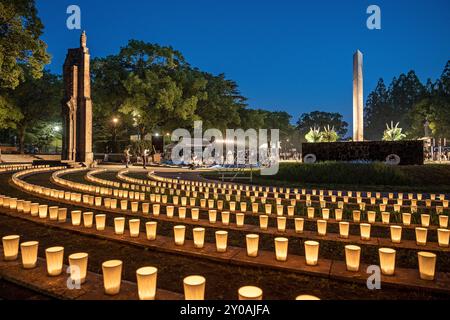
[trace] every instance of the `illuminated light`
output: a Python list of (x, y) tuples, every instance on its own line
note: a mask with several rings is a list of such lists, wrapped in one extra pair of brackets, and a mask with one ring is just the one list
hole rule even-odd
[(421, 223), (422, 227), (428, 227), (430, 223), (430, 215), (426, 214), (421, 214)]
[(339, 229), (340, 237), (346, 239), (349, 237), (349, 230), (350, 224), (347, 222), (341, 222), (343, 221), (339, 222)]
[(36, 217), (39, 215), (39, 203), (31, 203), (31, 207), (30, 210), (31, 216)]
[(368, 211), (367, 214), (368, 218), (368, 222), (371, 223), (375, 223), (376, 219), (376, 212), (374, 211)]
[(344, 202), (342, 201), (338, 201), (338, 207), (339, 209), (343, 209), (344, 207)]
[(315, 211), (314, 207), (308, 207), (307, 210), (307, 217), (310, 219), (314, 218), (314, 211)]
[(216, 244), (216, 248), (217, 252), (221, 253), (226, 252), (227, 248), (228, 231), (217, 231), (215, 232)]
[(382, 223), (385, 224), (389, 224), (390, 222), (390, 215), (392, 215), (388, 212), (383, 212), (381, 213), (382, 217)]
[(401, 243), (402, 235), (402, 227), (400, 226), (393, 225), (391, 226), (390, 227), (391, 241), (394, 243)]
[(31, 209), (31, 201), (24, 201), (23, 206), (23, 213), (30, 213)]
[(247, 234), (246, 237), (246, 241), (247, 255), (250, 257), (257, 257), (258, 253), (259, 243), (259, 235), (255, 234)]
[(136, 273), (138, 291), (138, 295), (140, 300), (155, 300), (156, 295), (157, 279), (157, 268), (153, 267), (142, 267), (137, 270)]
[(88, 228), (92, 228), (93, 224), (93, 212), (84, 212), (83, 215), (83, 223), (84, 227)]
[(58, 211), (58, 216), (57, 221), (61, 223), (66, 222), (67, 216), (67, 208), (59, 208)]
[(379, 209), (381, 212), (385, 212), (386, 210), (387, 205), (385, 204), (381, 204), (379, 205)]
[(407, 226), (411, 225), (411, 216), (413, 216), (409, 213), (402, 213), (402, 221), (403, 225)]
[(194, 228), (193, 231), (193, 235), (194, 247), (197, 248), (202, 248), (204, 247), (205, 229), (200, 227), (198, 228)]
[(322, 217), (324, 220), (328, 220), (329, 219), (330, 209), (327, 208), (323, 208), (322, 211)]
[(416, 237), (416, 242), (418, 246), (425, 246), (427, 242), (427, 228), (416, 227), (415, 229)]
[(312, 266), (314, 266), (318, 264), (319, 247), (319, 243), (315, 241), (306, 241), (304, 242), (305, 252), (305, 256), (306, 264)]
[(217, 220), (217, 211), (215, 210), (210, 210), (208, 211), (209, 223), (211, 224), (215, 224)]
[(443, 213), (444, 209), (444, 207), (442, 206), (436, 206), (436, 214), (438, 214), (438, 215)]
[(359, 270), (360, 260), (361, 249), (359, 246), (351, 245), (346, 245), (345, 248), (345, 253), (347, 270), (349, 271), (356, 272)]
[(57, 221), (58, 219), (58, 210), (59, 208), (55, 206), (53, 206), (48, 208), (49, 214), (49, 219), (52, 221)]
[(295, 228), (295, 232), (298, 233), (302, 233), (304, 228), (304, 218), (295, 218), (294, 220)]
[(156, 240), (157, 232), (157, 222), (155, 221), (148, 221), (150, 222), (146, 222), (146, 232), (147, 240), (154, 241), (152, 240)]
[(242, 227), (244, 226), (244, 222), (245, 216), (243, 213), (237, 213), (235, 214), (236, 222), (237, 227)]
[(382, 274), (392, 276), (390, 275), (394, 275), (395, 271), (396, 259), (396, 250), (388, 248), (381, 248), (378, 250), (379, 252), (380, 268), (381, 268)]
[(260, 288), (253, 286), (245, 286), (240, 288), (239, 288), (238, 292), (239, 300), (262, 300), (263, 296), (263, 292)]
[(370, 240), (371, 234), (371, 225), (369, 224), (361, 223), (360, 226), (360, 232), (361, 240)]
[(283, 205), (279, 204), (276, 206), (277, 214), (278, 216), (282, 216), (283, 215), (284, 207)]
[(204, 277), (196, 275), (186, 277), (183, 281), (184, 291), (185, 300), (204, 300), (205, 288), (206, 280)]
[(317, 297), (312, 295), (300, 295), (298, 296), (297, 296), (295, 300), (303, 300), (308, 301), (319, 300), (321, 299)]
[(418, 252), (418, 261), (420, 277), (423, 280), (434, 280), (435, 274), (436, 258), (436, 254), (428, 252)]
[(221, 214), (221, 218), (222, 224), (228, 226), (230, 222), (230, 212), (226, 211), (222, 211)]
[(10, 198), (9, 207), (10, 209), (15, 210), (17, 209), (17, 198)]
[(362, 211), (357, 210), (353, 210), (353, 221), (356, 222), (360, 222), (361, 212)]
[(123, 217), (118, 217), (114, 218), (114, 226), (115, 234), (118, 235), (122, 235), (124, 234), (125, 224), (125, 218)]
[(106, 215), (104, 214), (98, 214), (94, 216), (96, 217), (95, 218), (96, 230), (101, 231), (105, 230), (106, 220)]
[(11, 235), (7, 236), (4, 236), (2, 239), (4, 258), (5, 261), (11, 261), (16, 260), (18, 256), (20, 237), (19, 235)]
[(117, 295), (120, 291), (122, 275), (122, 267), (123, 263), (119, 260), (110, 260), (102, 263), (103, 279), (105, 294), (110, 295)]
[(186, 227), (183, 225), (178, 225), (173, 227), (174, 231), (174, 237), (175, 245), (179, 246), (183, 246), (185, 241), (185, 233)]
[(99, 206), (98, 207), (102, 206), (102, 197), (95, 197), (95, 206)]
[(342, 209), (337, 208), (336, 210), (335, 208), (335, 220), (340, 221), (342, 220)]
[(62, 272), (63, 266), (64, 252), (64, 248), (59, 246), (60, 247), (53, 247), (45, 249), (46, 257), (47, 272), (49, 276), (59, 276)]
[(279, 217), (281, 216), (277, 217), (277, 230), (280, 232), (285, 232), (286, 230), (286, 221), (287, 221), (286, 217)]
[(288, 215), (289, 217), (293, 217), (294, 215), (294, 209), (295, 207), (291, 205), (292, 206), (288, 206)]
[(265, 211), (266, 215), (270, 215), (272, 212), (272, 205), (270, 204), (265, 204)]
[(38, 244), (40, 244), (36, 241), (30, 241), (28, 242), (24, 242), (20, 244), (23, 268), (27, 269), (31, 269), (36, 267), (38, 251)]
[[(173, 218), (174, 214), (174, 206), (167, 206), (166, 209), (166, 216), (169, 218)], [(192, 212), (194, 209), (195, 208), (191, 209), (191, 215), (193, 216)]]
[(127, 210), (128, 206), (128, 200), (121, 200), (120, 202), (121, 210)]
[(79, 226), (81, 225), (81, 221), (82, 213), (80, 210), (73, 210), (75, 211), (71, 211), (71, 221), (73, 226)]
[(178, 210), (178, 215), (179, 219), (184, 220), (186, 217), (186, 207), (179, 207)]
[(246, 212), (247, 210), (247, 203), (243, 202), (240, 202), (240, 209), (242, 212)]
[(160, 215), (160, 205), (158, 204), (153, 204), (152, 208), (153, 212), (152, 210), (153, 215), (157, 217), (158, 216)]
[(323, 236), (325, 236), (327, 232), (327, 221), (325, 220), (317, 220), (317, 227), (318, 235)]
[(449, 247), (449, 240), (450, 230), (446, 229), (439, 228), (437, 231), (438, 237), (438, 243), (440, 247)]
[(111, 199), (111, 209), (117, 209), (117, 199), (113, 198), (115, 199)]
[(394, 212), (398, 212), (397, 213), (401, 211), (401, 205), (399, 204), (394, 204), (393, 207)]
[(134, 213), (138, 212), (138, 208), (139, 204), (138, 202), (132, 202), (131, 205), (131, 211)]
[(283, 237), (278, 237), (276, 238), (275, 239), (275, 250), (276, 260), (279, 261), (287, 261), (288, 249), (288, 239)]
[(259, 217), (259, 221), (260, 229), (263, 230), (267, 230), (268, 228), (268, 223), (269, 217), (266, 215), (260, 215)]
[(440, 228), (448, 228), (448, 216), (444, 215), (439, 215), (439, 224)]
[(130, 219), (129, 221), (129, 225), (130, 237), (136, 238), (139, 237), (140, 231), (140, 219)]

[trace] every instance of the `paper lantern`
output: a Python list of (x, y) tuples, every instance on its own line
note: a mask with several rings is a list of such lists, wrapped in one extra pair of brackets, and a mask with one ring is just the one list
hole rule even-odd
[(221, 253), (226, 252), (227, 248), (228, 231), (217, 231), (215, 232), (216, 242), (216, 250)]
[(239, 288), (238, 292), (239, 300), (262, 300), (263, 295), (263, 291), (259, 288), (254, 286), (245, 286), (240, 288)]
[(17, 206), (17, 198), (10, 198), (9, 207), (10, 209), (15, 210), (16, 210)]
[(119, 260), (111, 260), (109, 261), (103, 262), (102, 267), (103, 274), (103, 278), (105, 294), (110, 295), (115, 295), (120, 292), (122, 273), (122, 267), (123, 263)]
[(111, 199), (109, 198), (105, 198), (104, 201), (104, 205), (106, 208), (110, 208), (111, 206)]
[(137, 270), (136, 273), (138, 291), (138, 295), (140, 300), (155, 300), (156, 295), (157, 279), (157, 268), (153, 267), (142, 267)]
[(102, 197), (95, 197), (95, 206), (99, 206), (98, 207), (102, 205)]
[(258, 213), (259, 208), (259, 204), (254, 202), (252, 204), (252, 212), (254, 213)]
[(357, 210), (353, 210), (353, 221), (356, 222), (360, 222), (361, 212), (362, 211)]
[(146, 235), (148, 240), (152, 241), (156, 239), (157, 233), (157, 222), (155, 221), (149, 221), (151, 222), (146, 222)]
[(138, 212), (139, 203), (137, 202), (132, 202), (131, 205), (131, 211), (134, 213)]
[(381, 204), (379, 205), (379, 209), (381, 212), (385, 212), (386, 210), (387, 205), (385, 204)]
[[(174, 214), (174, 206), (167, 206), (166, 209), (166, 214), (168, 218), (173, 218)], [(191, 209), (191, 213), (192, 211), (194, 209)]]
[(421, 214), (421, 223), (422, 227), (428, 227), (430, 223), (430, 215), (426, 214)]
[(342, 220), (342, 209), (337, 208), (334, 212), (335, 212), (335, 220), (340, 221)]
[(442, 215), (439, 215), (439, 224), (440, 228), (448, 228), (448, 216), (444, 215), (440, 214)]
[(268, 216), (269, 215), (272, 213), (272, 205), (270, 204), (265, 204), (265, 212)]
[(205, 288), (206, 279), (204, 277), (196, 275), (192, 275), (194, 276), (189, 276), (185, 278), (184, 278), (183, 282), (184, 290), (185, 300), (204, 300)]
[(436, 258), (436, 254), (428, 252), (418, 252), (418, 262), (419, 268), (420, 278), (424, 280), (434, 280), (435, 274)]
[(343, 209), (344, 207), (344, 202), (342, 201), (338, 201), (338, 207), (339, 209)]
[(31, 203), (31, 208), (30, 210), (31, 216), (37, 217), (39, 214), (39, 203)]
[(136, 238), (139, 237), (140, 231), (140, 219), (130, 219), (129, 222), (130, 237)]
[(246, 239), (247, 255), (250, 257), (257, 257), (258, 253), (259, 241), (259, 235), (255, 234), (248, 234), (246, 235)]
[(176, 225), (178, 226), (174, 226), (174, 237), (175, 245), (180, 246), (184, 245), (185, 239), (185, 233), (186, 227), (183, 225)]
[(181, 197), (181, 204), (182, 206), (186, 206), (187, 204), (187, 197)]
[(369, 224), (361, 223), (360, 226), (360, 235), (362, 240), (370, 240), (371, 229), (371, 225)]
[(428, 229), (426, 228), (417, 227), (415, 228), (416, 238), (416, 242), (418, 246), (425, 246), (427, 242), (427, 233)]
[(346, 245), (345, 248), (346, 266), (348, 271), (356, 272), (359, 270), (360, 260), (361, 249), (359, 246), (351, 245)]
[(155, 217), (156, 215), (156, 217), (160, 215), (160, 205), (158, 204), (153, 204), (152, 208), (152, 212)]
[(325, 220), (317, 220), (317, 229), (318, 235), (323, 236), (325, 236), (327, 232), (327, 221)]
[(31, 269), (35, 267), (37, 262), (38, 248), (38, 242), (36, 241), (31, 241), (27, 242), (24, 242), (20, 244), (22, 260), (23, 267), (26, 269)]
[(374, 211), (368, 211), (367, 214), (368, 218), (368, 222), (371, 223), (375, 223), (376, 219), (376, 212)]
[(247, 210), (247, 203), (245, 202), (240, 202), (240, 209), (242, 212), (246, 212)]
[(394, 212), (400, 212), (401, 210), (401, 205), (399, 204), (394, 204), (393, 207)]
[(395, 271), (396, 257), (396, 250), (388, 248), (381, 248), (378, 250), (379, 252), (380, 267), (383, 275), (394, 275)]
[(391, 225), (390, 227), (391, 241), (394, 243), (401, 243), (402, 235), (402, 228), (401, 226)]
[(259, 218), (260, 229), (263, 230), (267, 230), (268, 228), (268, 223), (269, 217), (266, 215), (260, 215)]
[(88, 228), (92, 228), (93, 224), (93, 212), (84, 212), (83, 215), (83, 223), (84, 227)]
[(48, 208), (49, 215), (49, 219), (52, 221), (57, 221), (58, 219), (58, 210), (59, 208), (55, 206), (53, 206)]
[(229, 210), (233, 212), (236, 211), (236, 203), (234, 202), (229, 202)]
[(411, 214), (409, 213), (402, 213), (402, 221), (403, 225), (407, 226), (411, 225)]
[(124, 234), (125, 224), (125, 218), (123, 217), (118, 217), (114, 218), (114, 224), (115, 234), (118, 235), (122, 235)]
[(142, 206), (142, 213), (145, 214), (149, 214), (149, 212), (150, 204), (148, 203), (143, 202), (141, 206)]
[(308, 207), (307, 210), (307, 217), (310, 219), (314, 218), (314, 211), (315, 211), (314, 207)]
[(284, 207), (283, 205), (279, 204), (276, 206), (277, 214), (278, 216), (282, 216), (283, 215)]
[(189, 198), (189, 203), (191, 207), (196, 205), (196, 198)]
[(439, 228), (437, 231), (438, 239), (438, 243), (440, 247), (448, 247), (449, 245), (449, 240), (450, 230), (446, 229)]
[(302, 233), (304, 228), (304, 218), (296, 218), (294, 219), (295, 231), (297, 233)]
[(121, 200), (120, 202), (121, 210), (127, 210), (128, 206), (128, 200)]
[(321, 299), (315, 296), (309, 295), (300, 295), (298, 296), (297, 296), (295, 300), (303, 300), (308, 301), (319, 300)]
[(381, 213), (382, 217), (382, 223), (385, 224), (389, 224), (390, 222), (390, 215), (392, 215), (388, 212), (383, 212)]
[(104, 214), (98, 214), (94, 216), (96, 217), (95, 218), (96, 230), (101, 231), (105, 230), (106, 220), (106, 215)]
[(23, 213), (30, 213), (31, 209), (31, 201), (24, 201), (23, 208)]
[(186, 207), (179, 207), (178, 209), (178, 213), (179, 219), (184, 220), (186, 217)]
[(323, 208), (322, 211), (322, 217), (324, 220), (328, 220), (329, 218), (330, 209), (327, 208)]
[(45, 249), (46, 257), (47, 272), (49, 276), (59, 276), (62, 272), (63, 266), (64, 252), (64, 248), (62, 247), (53, 247)]
[(228, 226), (230, 222), (230, 212), (226, 211), (222, 211), (221, 214), (221, 218), (222, 224)]
[(305, 252), (305, 256), (306, 264), (312, 266), (314, 266), (318, 264), (319, 244), (318, 242), (314, 241), (306, 241), (304, 242)]
[(203, 248), (204, 246), (205, 230), (206, 229), (198, 227), (200, 228), (194, 228), (193, 231), (193, 235), (194, 247), (197, 248)]
[(17, 260), (19, 248), (20, 236), (18, 235), (11, 235), (9, 236), (4, 236), (2, 239), (3, 248), (4, 256), (4, 260), (9, 261)]
[(343, 221), (339, 222), (339, 229), (340, 237), (346, 239), (349, 237), (349, 230), (350, 224), (348, 222), (344, 222)]
[(281, 237), (277, 237), (276, 239), (275, 237), (275, 250), (276, 260), (279, 261), (285, 261), (287, 260), (288, 250), (288, 238)]
[(235, 214), (236, 222), (237, 227), (242, 227), (244, 226), (244, 222), (245, 216), (243, 213), (237, 213)]
[(73, 210), (75, 211), (71, 211), (71, 221), (73, 226), (80, 226), (81, 224), (81, 220), (82, 212), (79, 210)]
[(286, 230), (286, 219), (287, 221), (286, 217), (284, 217), (278, 216), (277, 219), (277, 230), (280, 232), (285, 232)]
[(117, 199), (111, 199), (111, 203), (110, 205), (111, 209), (116, 209), (117, 207)]
[(67, 216), (67, 208), (59, 208), (58, 211), (58, 222), (62, 223), (66, 222)]

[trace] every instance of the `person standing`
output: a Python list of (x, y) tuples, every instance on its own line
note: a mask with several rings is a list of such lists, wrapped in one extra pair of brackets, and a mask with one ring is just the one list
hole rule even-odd
[(142, 157), (143, 163), (143, 167), (145, 170), (148, 163), (149, 149), (145, 148), (143, 150)]
[(129, 166), (131, 159), (131, 154), (130, 149), (129, 147), (125, 148), (124, 153), (124, 155), (126, 164), (126, 168), (129, 168)]

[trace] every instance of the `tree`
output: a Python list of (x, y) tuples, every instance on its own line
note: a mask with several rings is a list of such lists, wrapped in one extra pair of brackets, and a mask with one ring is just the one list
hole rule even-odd
[(328, 112), (315, 111), (310, 113), (303, 113), (297, 122), (297, 128), (302, 136), (306, 135), (310, 130), (310, 128), (319, 127), (317, 128), (329, 126), (334, 127), (336, 132), (339, 136), (343, 137), (347, 132), (348, 123), (343, 120), (343, 116), (341, 114)]
[(44, 66), (50, 62), (50, 56), (46, 53), (47, 46), (43, 41), (38, 38), (42, 35), (43, 25), (37, 14), (37, 11), (34, 0), (2, 0), (0, 3), (0, 88), (6, 88), (15, 89), (25, 78), (25, 68), (26, 66), (32, 78), (41, 78)]
[(389, 102), (389, 94), (384, 83), (383, 79), (380, 78), (374, 91), (370, 93), (366, 101), (366, 104), (364, 112), (364, 119), (365, 126), (364, 130), (366, 138), (370, 140), (379, 140), (383, 131), (385, 123), (390, 119), (392, 119), (393, 115), (392, 105)]

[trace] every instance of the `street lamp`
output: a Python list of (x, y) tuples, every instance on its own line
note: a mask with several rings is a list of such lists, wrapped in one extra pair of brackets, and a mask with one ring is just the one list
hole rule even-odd
[(115, 116), (112, 120), (113, 126), (113, 135), (112, 139), (113, 141), (113, 145), (112, 152), (115, 153), (116, 151), (117, 145), (116, 147), (117, 141), (116, 142), (117, 132), (117, 126), (119, 122), (119, 119), (116, 117)]
[(55, 154), (57, 153), (57, 149), (58, 145), (57, 147), (58, 142), (56, 136), (56, 134), (60, 132), (61, 128), (59, 125), (55, 125), (53, 128), (54, 133), (55, 145)]

